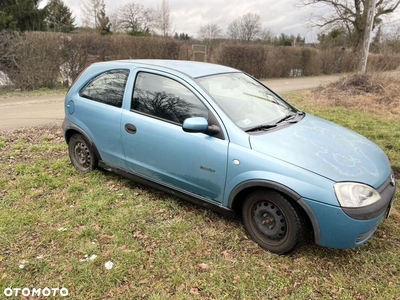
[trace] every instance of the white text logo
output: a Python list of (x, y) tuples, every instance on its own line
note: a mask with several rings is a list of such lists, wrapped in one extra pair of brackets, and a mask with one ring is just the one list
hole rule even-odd
[(43, 288), (37, 288), (39, 289), (33, 288), (6, 288), (4, 291), (4, 295), (7, 297), (16, 296), (33, 297), (37, 296), (38, 297), (43, 297), (58, 296), (64, 297), (68, 296), (68, 292), (69, 293), (67, 288), (50, 288), (47, 287)]

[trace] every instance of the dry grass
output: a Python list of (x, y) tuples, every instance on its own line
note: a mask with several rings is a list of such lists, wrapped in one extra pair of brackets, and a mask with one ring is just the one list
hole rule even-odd
[(400, 117), (400, 77), (391, 76), (391, 75), (374, 74), (372, 75), (352, 75), (341, 78), (340, 80), (325, 87), (321, 87), (313, 91), (310, 96), (315, 103), (322, 104), (326, 104), (330, 106), (338, 106), (346, 108), (355, 109), (359, 111), (377, 114), (392, 115)]

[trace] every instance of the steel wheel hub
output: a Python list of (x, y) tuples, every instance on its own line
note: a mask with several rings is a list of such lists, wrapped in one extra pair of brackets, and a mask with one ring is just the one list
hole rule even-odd
[(258, 202), (254, 207), (253, 214), (253, 219), (256, 225), (261, 232), (269, 238), (274, 240), (278, 240), (282, 238), (286, 233), (286, 227), (287, 229), (286, 221), (282, 213), (279, 208), (272, 203), (267, 201), (262, 202)]
[(90, 164), (91, 159), (90, 154), (86, 145), (82, 143), (77, 143), (75, 146), (75, 156), (79, 164), (80, 164), (85, 167), (88, 167)]

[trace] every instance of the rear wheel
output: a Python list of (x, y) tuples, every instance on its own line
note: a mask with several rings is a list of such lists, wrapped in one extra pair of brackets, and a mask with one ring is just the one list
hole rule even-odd
[(256, 242), (263, 248), (273, 253), (282, 254), (289, 252), (294, 249), (299, 242), (303, 239), (304, 231), (304, 222), (299, 209), (292, 204), (284, 197), (279, 193), (269, 190), (258, 190), (248, 195), (242, 207), (242, 213), (244, 224), (250, 236)]
[(87, 173), (91, 171), (96, 168), (97, 164), (97, 158), (92, 148), (85, 138), (79, 133), (75, 133), (70, 139), (68, 144), (69, 156), (72, 163), (76, 169), (84, 173)]

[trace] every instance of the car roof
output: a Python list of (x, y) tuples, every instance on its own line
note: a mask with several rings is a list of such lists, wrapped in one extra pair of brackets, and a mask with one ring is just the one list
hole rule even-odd
[(197, 78), (212, 75), (224, 73), (240, 72), (242, 71), (229, 67), (221, 65), (195, 61), (175, 60), (151, 59), (133, 59), (129, 60), (120, 60), (110, 61), (99, 63), (102, 64), (116, 65), (121, 66), (121, 64), (128, 65), (133, 64), (138, 66), (147, 67), (165, 68), (183, 73), (193, 78)]

